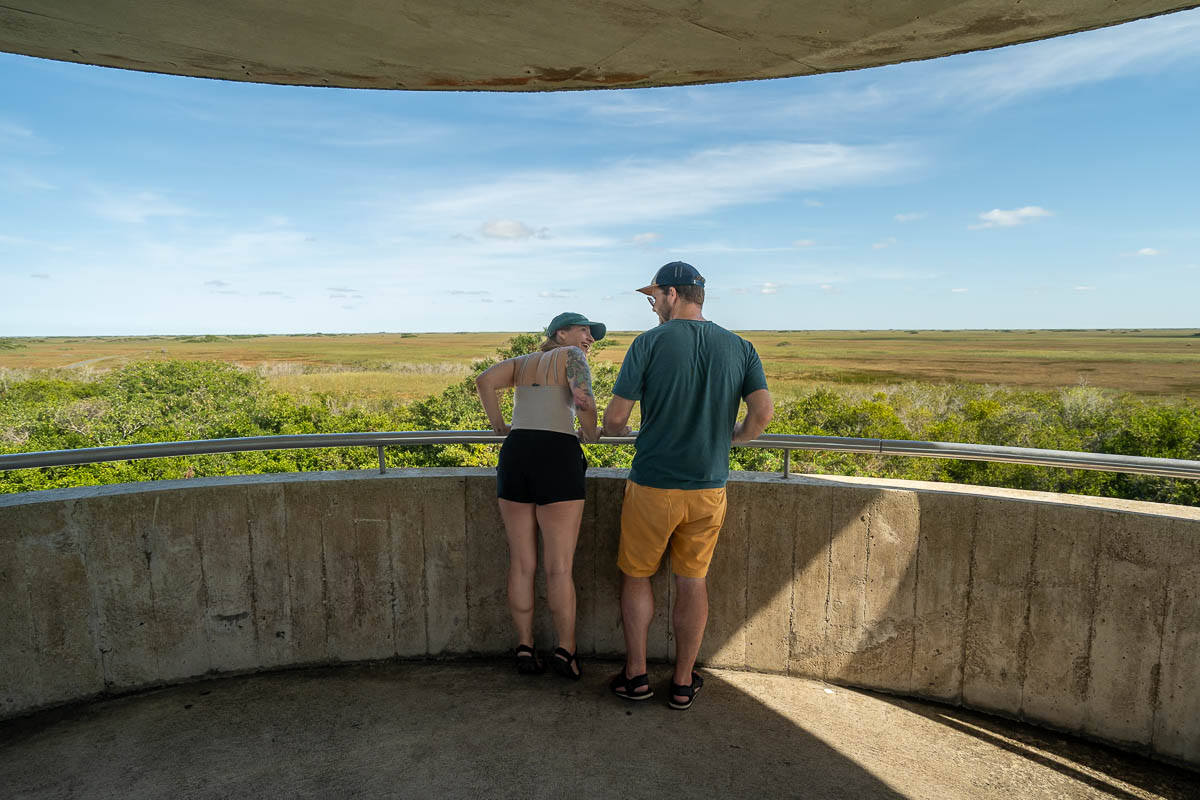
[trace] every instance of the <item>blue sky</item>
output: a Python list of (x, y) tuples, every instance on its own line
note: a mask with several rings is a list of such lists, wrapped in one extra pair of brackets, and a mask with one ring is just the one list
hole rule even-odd
[(0, 54), (0, 335), (536, 330), (561, 310), (578, 310), (617, 329), (645, 329), (655, 322), (647, 304), (635, 293), (663, 262), (686, 259), (710, 280), (705, 316), (733, 329), (1196, 327), (1200, 316), (1200, 11), (999, 50), (835, 75), (685, 88), (533, 94), (379, 92), (240, 84), (94, 68)]

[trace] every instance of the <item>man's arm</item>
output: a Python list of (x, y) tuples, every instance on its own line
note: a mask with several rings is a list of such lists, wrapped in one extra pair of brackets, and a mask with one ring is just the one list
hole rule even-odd
[(614, 394), (604, 412), (603, 419), (602, 434), (610, 436), (622, 436), (627, 435), (631, 432), (627, 424), (635, 401)]
[(732, 437), (733, 443), (743, 443), (751, 441), (759, 436), (766, 428), (773, 417), (774, 410), (772, 398), (768, 389), (759, 389), (746, 396), (745, 401), (748, 409), (746, 417), (742, 421), (735, 424)]

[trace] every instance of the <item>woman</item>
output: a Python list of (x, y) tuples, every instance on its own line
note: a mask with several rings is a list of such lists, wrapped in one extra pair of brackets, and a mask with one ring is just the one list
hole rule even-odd
[[(573, 312), (565, 312), (552, 319), (539, 352), (501, 361), (477, 377), (477, 390), (493, 431), (507, 437), (500, 451), (497, 472), (497, 497), (509, 544), (508, 600), (518, 640), (515, 653), (517, 670), (523, 674), (539, 674), (545, 670), (533, 647), (534, 578), (537, 565), (537, 531), (542, 531), (548, 600), (558, 640), (550, 663), (557, 673), (577, 681), (581, 676), (575, 636), (576, 598), (572, 569), (584, 504), (586, 463), (579, 441), (595, 442), (598, 438), (596, 405), (586, 355), (594, 341), (604, 338), (606, 326)], [(496, 392), (515, 386), (512, 426), (505, 423)]]

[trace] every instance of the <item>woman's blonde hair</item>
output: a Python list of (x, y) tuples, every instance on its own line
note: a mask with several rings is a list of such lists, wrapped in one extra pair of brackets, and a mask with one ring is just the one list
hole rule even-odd
[(539, 348), (540, 351), (545, 352), (555, 349), (561, 346), (556, 340), (557, 330), (554, 335), (548, 336)]

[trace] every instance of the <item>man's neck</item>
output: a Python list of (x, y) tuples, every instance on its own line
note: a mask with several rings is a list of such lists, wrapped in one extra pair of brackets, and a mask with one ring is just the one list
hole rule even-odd
[(702, 315), (702, 307), (693, 303), (681, 303), (676, 304), (672, 311), (669, 321), (678, 319), (682, 320), (703, 321), (707, 321)]

